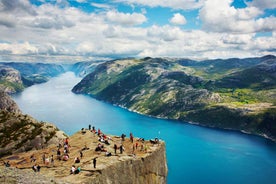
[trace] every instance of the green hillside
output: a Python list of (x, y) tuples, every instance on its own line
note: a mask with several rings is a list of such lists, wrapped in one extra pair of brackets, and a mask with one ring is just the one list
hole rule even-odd
[(259, 58), (196, 61), (184, 59), (147, 58), (141, 59), (125, 59), (110, 61), (100, 65), (71, 90), (76, 93), (88, 94), (98, 99), (127, 108), (133, 111), (152, 116), (177, 120), (195, 122), (206, 126), (223, 128), (246, 131), (254, 134), (265, 135), (274, 139), (276, 138), (276, 110), (275, 106), (276, 102), (275, 74), (276, 58), (272, 55)]

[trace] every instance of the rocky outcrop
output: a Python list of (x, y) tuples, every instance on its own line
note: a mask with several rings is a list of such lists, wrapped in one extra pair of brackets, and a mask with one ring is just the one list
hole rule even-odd
[[(44, 183), (50, 183), (83, 184), (136, 184), (165, 184), (167, 180), (167, 168), (165, 144), (162, 140), (157, 143), (149, 140), (142, 141), (137, 138), (134, 138), (134, 144), (139, 143), (138, 147), (134, 149), (132, 141), (127, 137), (123, 142), (119, 136), (106, 135), (110, 144), (104, 144), (98, 140), (99, 136), (98, 135), (86, 130), (85, 133), (80, 131), (69, 137), (70, 153), (69, 152), (70, 158), (66, 161), (59, 161), (54, 154), (54, 164), (44, 164), (40, 158), (44, 153), (47, 157), (55, 153), (57, 149), (57, 145), (51, 145), (43, 149), (30, 151), (18, 154), (11, 155), (3, 158), (4, 161), (10, 161), (11, 167), (16, 167), (25, 170), (30, 170), (34, 163), (30, 161), (30, 157), (38, 158), (35, 164), (39, 164), (41, 167), (40, 173), (36, 173), (42, 176), (30, 181), (33, 183), (40, 183), (35, 180), (40, 180)], [(10, 175), (12, 179), (18, 182), (23, 178), (32, 177), (32, 173), (17, 177)], [(120, 145), (122, 143), (124, 147), (123, 154), (118, 150), (114, 154), (114, 144)], [(68, 174), (73, 164), (76, 168), (80, 167), (80, 173), (76, 174)], [(104, 151), (96, 151), (95, 149), (100, 144), (104, 145)], [(93, 167), (93, 158), (97, 158), (96, 168)], [(78, 156), (80, 159), (80, 163), (75, 163), (74, 160)], [(83, 158), (80, 157), (80, 151), (83, 153)], [(44, 178), (52, 178), (51, 182)], [(106, 153), (110, 153), (112, 156), (106, 156)], [(0, 166), (0, 182), (1, 180), (1, 168)], [(141, 147), (143, 144), (143, 150)]]
[(114, 164), (103, 170), (97, 176), (93, 181), (94, 184), (111, 184), (115, 183), (126, 184), (139, 184), (143, 183), (154, 184), (166, 184), (167, 169), (165, 151), (165, 146), (163, 142), (159, 147), (148, 155), (144, 157), (137, 159), (132, 159), (127, 158), (129, 157), (121, 158), (121, 162)]
[(28, 115), (24, 115), (20, 113), (15, 113), (2, 110), (0, 113), (0, 157), (5, 155), (9, 155), (14, 153), (23, 152), (34, 149), (40, 149), (52, 144), (56, 144), (67, 136), (62, 132), (55, 126), (49, 123), (39, 122)]
[(0, 111), (4, 110), (5, 111), (17, 113), (21, 113), (20, 109), (19, 108), (15, 102), (11, 99), (11, 97), (6, 94), (6, 92), (0, 90)]
[(44, 63), (38, 63), (10, 62), (2, 62), (1, 64), (2, 66), (7, 68), (11, 68), (20, 72), (21, 78), (23, 83), (25, 87), (40, 83), (46, 82), (52, 77), (54, 77), (62, 73), (64, 73), (64, 68), (60, 65), (56, 64)]
[(13, 93), (15, 93), (22, 90), (23, 88), (23, 83), (21, 79), (21, 76), (19, 71), (7, 66), (0, 65), (0, 90), (3, 91), (4, 91), (10, 94)]
[(18, 152), (22, 152), (34, 149), (40, 149), (49, 145), (58, 143), (61, 139), (65, 138), (65, 134), (63, 132), (59, 131), (57, 127), (49, 123), (45, 123), (39, 122), (33, 118), (28, 115), (23, 115), (15, 102), (4, 92), (0, 92), (0, 148), (1, 146), (0, 153), (0, 157), (6, 155)]

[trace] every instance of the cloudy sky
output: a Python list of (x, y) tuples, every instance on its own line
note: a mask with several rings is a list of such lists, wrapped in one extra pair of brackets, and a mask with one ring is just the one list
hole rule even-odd
[(100, 0), (0, 0), (0, 61), (12, 60), (17, 61), (70, 61), (87, 60), (101, 58), (144, 57), (148, 56), (155, 57), (181, 57), (198, 59), (209, 58), (251, 57), (269, 54), (276, 55), (276, 0)]

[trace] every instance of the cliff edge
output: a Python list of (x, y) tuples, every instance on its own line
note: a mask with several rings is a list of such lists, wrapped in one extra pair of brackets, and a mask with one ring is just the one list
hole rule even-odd
[[(6, 162), (9, 161), (11, 169), (17, 167), (21, 172), (26, 170), (30, 171), (28, 175), (26, 171), (22, 177), (18, 177), (21, 181), (21, 183), (38, 183), (42, 181), (44, 183), (80, 183), (107, 184), (111, 183), (130, 184), (138, 184), (142, 183), (149, 184), (165, 184), (167, 175), (167, 167), (165, 149), (165, 144), (163, 141), (149, 140), (145, 140), (137, 138), (133, 138), (133, 142), (130, 138), (123, 139), (119, 136), (108, 136), (101, 133), (102, 137), (97, 134), (88, 130), (84, 130), (76, 133), (68, 139), (68, 153), (65, 153), (65, 147), (61, 146), (60, 150), (57, 145), (51, 145), (44, 149), (15, 154), (2, 159)], [(76, 174), (70, 174), (70, 171), (73, 166), (80, 169), (80, 172)], [(34, 172), (32, 168), (35, 164), (41, 167), (40, 172)], [(1, 176), (3, 168), (0, 167), (0, 178), (18, 180), (14, 177), (5, 178)], [(115, 143), (118, 147), (115, 154), (114, 147)], [(56, 155), (58, 150), (61, 151), (61, 156)], [(66, 155), (70, 156), (67, 160), (63, 158)], [(37, 181), (38, 176), (41, 176), (41, 181)], [(79, 163), (75, 162), (76, 158), (80, 159)], [(32, 175), (35, 173), (37, 177), (27, 176)], [(120, 150), (120, 145), (123, 145), (123, 150)], [(102, 136), (105, 137), (103, 142)], [(23, 176), (26, 180), (22, 179)], [(93, 161), (95, 159), (95, 164)]]

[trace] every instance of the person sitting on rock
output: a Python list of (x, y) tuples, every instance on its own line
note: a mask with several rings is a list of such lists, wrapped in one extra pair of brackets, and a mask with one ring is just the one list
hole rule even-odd
[(74, 174), (76, 170), (75, 165), (72, 165), (70, 172), (70, 174)]
[(35, 156), (33, 155), (31, 155), (30, 160), (31, 158), (31, 162), (35, 162), (36, 160)]
[(79, 157), (76, 157), (75, 159), (75, 163), (80, 163), (80, 161)]
[(4, 164), (6, 167), (10, 167), (10, 165), (9, 161), (5, 162), (4, 163)]
[(79, 166), (75, 171), (74, 174), (76, 174), (80, 173), (81, 169)]
[(86, 131), (83, 127), (81, 130), (82, 135), (83, 134), (87, 133), (86, 132)]
[(41, 167), (38, 165), (36, 164), (32, 166), (33, 171), (35, 172), (39, 172)]
[(109, 152), (106, 152), (105, 155), (108, 157), (113, 155)]
[(67, 161), (69, 159), (69, 155), (68, 154), (64, 154), (63, 157), (63, 161)]

